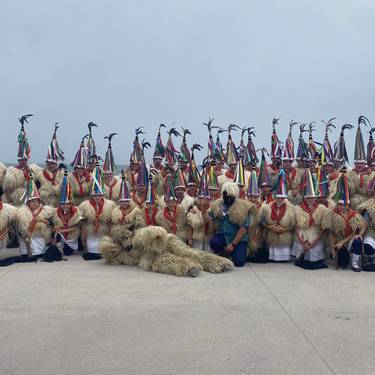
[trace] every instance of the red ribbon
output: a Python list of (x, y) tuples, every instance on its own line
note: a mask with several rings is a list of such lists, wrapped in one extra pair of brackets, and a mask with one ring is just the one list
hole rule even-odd
[(318, 203), (316, 202), (315, 201), (312, 207), (310, 207), (308, 206), (306, 201), (303, 201), (300, 205), (301, 208), (307, 213), (308, 213), (309, 217), (309, 226), (315, 225), (314, 224), (313, 214), (315, 210), (318, 206)]
[(173, 210), (173, 213), (171, 214), (168, 208), (169, 207), (165, 207), (163, 211), (164, 218), (172, 223), (172, 233), (175, 234), (176, 234), (177, 230), (177, 223), (176, 225), (177, 219), (177, 205), (176, 205)]
[(77, 182), (79, 186), (79, 196), (83, 196), (84, 194), (83, 181), (82, 183), (79, 177), (76, 173), (77, 172), (73, 172), (73, 176)]
[(153, 207), (151, 217), (150, 216), (150, 211), (149, 207), (146, 207), (145, 210), (145, 219), (147, 226), (154, 225), (156, 225), (156, 221), (157, 207)]
[(227, 170), (229, 171), (226, 171), (225, 176), (230, 179), (234, 179), (234, 175), (232, 171), (231, 170)]
[(112, 199), (113, 189), (116, 184), (116, 179), (113, 179), (113, 181), (109, 186), (106, 182), (106, 186), (109, 187), (109, 191), (108, 195), (109, 199)]
[(28, 229), (28, 233), (31, 235), (34, 231), (37, 223), (37, 218), (38, 216), (41, 212), (43, 208), (43, 206), (40, 206), (38, 209), (33, 212), (32, 211), (32, 216), (33, 216), (32, 220), (29, 225)]
[[(77, 208), (73, 206), (72, 206), (67, 214), (64, 214), (63, 210), (62, 209), (59, 205), (56, 212), (58, 217), (59, 217), (63, 224), (63, 228), (66, 229), (70, 228), (68, 226), (69, 222), (77, 212)], [(65, 233), (63, 237), (68, 238), (69, 234), (70, 233)]]
[(89, 201), (95, 212), (95, 232), (96, 234), (99, 228), (99, 219), (101, 215), (103, 212), (104, 203), (104, 199), (102, 198), (98, 203), (94, 201), (94, 200), (90, 198)]
[(0, 210), (4, 209), (3, 208), (3, 203), (0, 199)]
[(47, 171), (47, 170), (44, 169), (43, 172), (43, 174), (47, 181), (52, 182), (50, 183), (54, 186), (56, 186), (56, 180), (55, 182), (56, 176), (58, 171), (56, 171), (52, 173), (51, 172), (52, 178)]
[(279, 207), (277, 206), (276, 202), (275, 202), (271, 204), (271, 219), (277, 223), (278, 224), (283, 217), (285, 213), (286, 209), (286, 205), (285, 203), (283, 204)]
[(141, 210), (143, 207), (143, 205), (146, 199), (146, 195), (144, 193), (141, 199), (139, 199), (137, 193), (135, 192), (133, 192), (132, 196), (133, 200), (138, 206)]
[(286, 174), (288, 186), (292, 186), (291, 185), (295, 178), (296, 174), (296, 169), (294, 168), (292, 168), (290, 172)]
[(345, 236), (349, 236), (352, 232), (352, 228), (350, 224), (350, 220), (356, 215), (356, 211), (355, 211), (350, 208), (348, 208), (348, 211), (346, 215), (345, 212), (340, 212), (340, 210), (336, 207), (334, 210), (335, 213), (339, 215), (344, 219), (345, 225)]

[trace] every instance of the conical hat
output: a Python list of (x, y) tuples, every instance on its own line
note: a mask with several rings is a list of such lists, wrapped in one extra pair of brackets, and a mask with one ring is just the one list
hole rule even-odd
[(106, 174), (114, 174), (116, 171), (117, 167), (114, 160), (112, 149), (112, 138), (118, 133), (112, 133), (108, 135), (110, 136), (105, 137), (105, 139), (108, 139), (108, 145), (103, 166), (103, 172)]
[(48, 149), (46, 160), (48, 162), (53, 162), (57, 163), (60, 161), (64, 161), (64, 154), (60, 147), (59, 146), (57, 139), (57, 131), (59, 127), (57, 122), (56, 124), (55, 122), (54, 132), (49, 146)]
[(29, 144), (28, 141), (25, 130), (25, 126), (28, 122), (29, 117), (34, 116), (31, 114), (27, 114), (18, 119), (21, 124), (21, 128), (18, 137), (18, 160), (26, 159), (26, 160), (30, 159), (31, 153), (31, 149)]

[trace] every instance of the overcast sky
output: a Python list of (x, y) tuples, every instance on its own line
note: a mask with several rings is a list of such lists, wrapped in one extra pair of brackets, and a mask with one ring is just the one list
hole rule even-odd
[[(27, 113), (34, 113), (27, 130), (32, 149), (32, 161), (43, 163), (55, 121), (61, 122), (59, 141), (70, 163), (90, 120), (100, 125), (94, 134), (100, 153), (104, 155), (106, 147), (103, 137), (111, 131), (120, 134), (112, 141), (117, 164), (126, 163), (129, 159), (135, 127), (144, 126), (153, 145), (159, 123), (190, 128), (194, 135), (188, 138), (189, 143), (198, 142), (206, 147), (207, 134), (201, 123), (213, 116), (217, 125), (226, 126), (232, 122), (242, 126), (256, 126), (256, 147), (269, 147), (272, 117), (280, 117), (280, 136), (284, 141), (291, 118), (303, 122), (318, 121), (336, 116), (338, 127), (347, 122), (356, 123), (359, 115), (366, 115), (375, 125), (375, 2), (371, 0), (294, 0), (184, 0), (101, 0), (44, 0), (1, 0), (0, 5), (0, 129), (0, 161), (15, 162), (17, 153), (18, 116)], [(349, 157), (353, 157), (352, 132), (347, 138)], [(332, 135), (332, 144), (339, 134), (337, 130)], [(295, 130), (295, 143), (299, 136)]]

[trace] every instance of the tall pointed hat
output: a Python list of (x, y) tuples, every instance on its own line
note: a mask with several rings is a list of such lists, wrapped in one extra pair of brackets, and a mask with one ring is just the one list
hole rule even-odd
[(315, 180), (309, 168), (305, 168), (302, 183), (302, 196), (305, 198), (311, 197), (310, 198), (316, 197), (316, 185)]
[(26, 184), (25, 191), (21, 199), (21, 201), (24, 197), (24, 203), (26, 203), (31, 200), (38, 199), (40, 199), (40, 196), (35, 182), (31, 170), (29, 173), (29, 177), (26, 181)]
[(161, 128), (165, 128), (166, 127), (164, 124), (160, 124), (158, 130), (155, 147), (153, 158), (157, 158), (162, 159), (165, 157), (165, 147), (162, 141), (161, 132)]
[(182, 142), (180, 148), (180, 152), (189, 163), (191, 159), (191, 157), (189, 146), (188, 148), (186, 137), (188, 134), (191, 135), (191, 133), (189, 129), (182, 128), (183, 134)]
[(259, 197), (260, 193), (259, 192), (258, 182), (258, 178), (257, 174), (255, 170), (251, 170), (248, 182), (247, 196), (249, 197), (251, 196), (255, 197)]
[(218, 129), (216, 137), (216, 140), (214, 145), (215, 149), (215, 158), (216, 162), (221, 163), (223, 163), (225, 160), (224, 149), (220, 139), (220, 134), (226, 131), (226, 129)]
[(351, 205), (350, 204), (350, 193), (348, 179), (346, 167), (345, 165), (341, 170), (341, 174), (337, 182), (337, 187), (335, 195), (331, 198), (338, 203), (342, 203), (347, 206)]
[(104, 195), (105, 191), (103, 173), (102, 169), (100, 167), (98, 162), (96, 162), (96, 166), (94, 168), (92, 172), (92, 181), (90, 193), (91, 196), (96, 195)]
[(191, 159), (189, 164), (189, 168), (187, 185), (199, 185), (200, 175), (195, 161), (194, 152), (196, 150), (200, 151), (203, 147), (198, 144), (194, 144), (191, 149)]
[(215, 149), (216, 147), (214, 140), (213, 141), (212, 129), (217, 128), (219, 128), (217, 126), (213, 126), (212, 123), (214, 119), (210, 117), (207, 123), (203, 123), (204, 126), (206, 126), (209, 134), (208, 145), (207, 152), (207, 156), (210, 160), (214, 160), (216, 151)]
[(181, 136), (179, 132), (174, 128), (171, 128), (168, 132), (168, 138), (166, 146), (166, 163), (169, 165), (173, 165), (176, 163), (177, 157), (178, 152), (174, 146), (172, 136)]
[(354, 128), (354, 126), (350, 124), (344, 124), (341, 128), (341, 130), (340, 135), (338, 140), (335, 144), (335, 148), (334, 159), (338, 161), (340, 161), (344, 163), (348, 163), (349, 162), (345, 143), (344, 132), (345, 130), (349, 130)]
[(174, 188), (174, 189), (181, 188), (181, 187), (186, 189), (186, 183), (185, 179), (184, 174), (180, 168), (177, 168), (176, 172), (175, 172), (173, 180)]
[(73, 202), (73, 191), (68, 175), (68, 171), (65, 169), (63, 178), (61, 184), (60, 191), (59, 204), (68, 204)]
[(155, 186), (153, 183), (153, 179), (152, 174), (150, 171), (148, 179), (148, 183), (146, 199), (146, 203), (151, 205), (156, 204), (158, 203), (158, 199)]
[(245, 177), (244, 164), (242, 158), (240, 158), (237, 164), (234, 181), (237, 185), (241, 186), (245, 186)]
[(300, 127), (300, 132), (299, 134), (297, 151), (296, 156), (296, 160), (306, 160), (308, 157), (308, 147), (303, 137), (303, 133), (308, 131), (306, 129), (306, 124), (300, 124), (299, 129)]
[(252, 136), (256, 137), (255, 136), (255, 131), (253, 127), (249, 127), (248, 130), (248, 136), (247, 147), (248, 153), (250, 160), (250, 164), (253, 166), (255, 166), (258, 162), (259, 161), (256, 153), (256, 149), (254, 144), (253, 141)]
[(275, 181), (273, 189), (273, 193), (276, 198), (287, 198), (288, 194), (287, 187), (287, 179), (285, 171), (282, 167), (279, 171)]
[(241, 133), (240, 144), (238, 148), (238, 153), (239, 159), (241, 159), (242, 160), (244, 165), (246, 165), (246, 166), (250, 164), (250, 156), (248, 152), (248, 150), (244, 142), (244, 133), (248, 131), (248, 129), (249, 128), (245, 127), (241, 129)]
[(97, 123), (91, 122), (89, 124), (88, 122), (88, 127), (89, 131), (87, 139), (87, 158), (88, 162), (95, 162), (97, 159), (97, 154), (96, 145), (95, 141), (93, 137), (92, 130), (93, 127), (98, 127)]
[(217, 175), (215, 169), (214, 163), (211, 163), (208, 170), (208, 189), (217, 190), (219, 189), (219, 187)]
[(28, 122), (28, 119), (34, 114), (27, 114), (18, 119), (21, 124), (21, 128), (20, 131), (18, 135), (18, 160), (26, 159), (26, 160), (30, 159), (31, 153), (31, 149), (26, 135), (25, 126)]
[(103, 138), (108, 139), (108, 145), (103, 166), (103, 172), (106, 174), (114, 174), (116, 171), (117, 167), (115, 163), (112, 148), (112, 138), (118, 133), (111, 133), (107, 136)]
[(198, 198), (205, 198), (209, 199), (210, 197), (208, 189), (208, 183), (207, 170), (207, 166), (208, 158), (206, 158), (203, 162), (202, 168), (201, 179), (200, 177), (199, 187), (197, 195)]
[(169, 172), (166, 177), (166, 179), (164, 187), (164, 201), (167, 202), (171, 200), (177, 201), (176, 195), (175, 194), (174, 187), (171, 174)]
[(86, 146), (85, 145), (85, 140), (88, 136), (89, 135), (85, 135), (82, 139), (78, 150), (73, 161), (71, 162), (71, 166), (74, 167), (87, 168), (88, 155)]
[(49, 146), (48, 149), (46, 160), (48, 162), (53, 162), (57, 163), (60, 161), (64, 161), (64, 154), (58, 143), (57, 138), (57, 130), (59, 129), (58, 122), (56, 122), (54, 128), (54, 130), (52, 138)]
[(322, 197), (327, 198), (329, 195), (329, 180), (321, 161), (321, 158), (319, 158), (319, 164), (317, 169), (316, 180), (316, 186), (315, 193), (317, 197)]
[(228, 166), (235, 164), (238, 162), (238, 157), (236, 147), (234, 143), (232, 138), (231, 131), (241, 129), (236, 125), (231, 123), (228, 127), (228, 137), (226, 153), (226, 162)]
[(125, 172), (122, 168), (121, 175), (121, 183), (119, 193), (119, 202), (130, 202), (131, 198), (130, 190), (129, 185), (127, 181)]
[(333, 150), (331, 144), (329, 140), (329, 131), (331, 131), (331, 128), (336, 128), (336, 127), (333, 123), (333, 121), (337, 118), (335, 117), (327, 121), (322, 120), (325, 126), (325, 134), (323, 143), (322, 148), (322, 164), (333, 164), (334, 162), (334, 155)]
[(307, 148), (308, 146), (308, 159), (313, 160), (317, 160), (319, 154), (317, 148), (316, 143), (314, 142), (312, 133), (315, 131), (315, 127), (314, 126), (315, 122), (310, 122), (308, 128), (309, 134), (308, 143)]
[(260, 150), (262, 154), (261, 158), (261, 162), (259, 172), (258, 181), (258, 185), (261, 189), (264, 186), (268, 186), (272, 187), (271, 177), (269, 173), (268, 167), (265, 155), (266, 153), (268, 154), (267, 150), (263, 148), (263, 149)]
[(289, 132), (284, 145), (283, 160), (289, 160), (293, 161), (294, 159), (294, 141), (292, 135), (292, 128), (299, 123), (293, 120), (292, 120), (289, 125)]
[(146, 187), (147, 189), (148, 183), (148, 176), (149, 176), (144, 154), (144, 150), (150, 147), (151, 146), (149, 142), (142, 141), (141, 145), (140, 158), (140, 162), (138, 170), (137, 177), (136, 185), (139, 187)]
[(142, 149), (142, 145), (139, 139), (139, 135), (144, 134), (143, 127), (139, 127), (135, 129), (135, 137), (133, 143), (133, 149), (131, 153), (130, 160), (131, 163), (135, 163), (138, 164), (141, 160)]
[(369, 138), (367, 146), (367, 164), (370, 166), (375, 165), (375, 144), (373, 136), (373, 132), (375, 131), (375, 128), (371, 128), (369, 132)]
[(272, 124), (273, 130), (272, 129), (271, 144), (271, 157), (273, 158), (277, 157), (281, 158), (282, 154), (282, 152), (280, 142), (277, 135), (276, 128), (276, 124), (278, 124), (279, 118), (273, 118)]
[(369, 120), (364, 116), (359, 116), (358, 120), (358, 124), (356, 136), (355, 140), (354, 161), (357, 162), (366, 162), (367, 160), (366, 154), (363, 137), (361, 129), (361, 125), (363, 125), (367, 127), (369, 123)]

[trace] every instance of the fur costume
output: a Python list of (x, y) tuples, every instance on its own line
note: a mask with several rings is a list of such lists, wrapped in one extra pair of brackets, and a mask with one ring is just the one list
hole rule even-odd
[(129, 167), (125, 172), (126, 180), (128, 181), (129, 185), (130, 192), (136, 191), (135, 190), (136, 186), (137, 178), (138, 173), (136, 172), (132, 172)]
[[(25, 204), (17, 208), (15, 218), (17, 231), (23, 239), (29, 235), (30, 225), (33, 219), (33, 215), (29, 207)], [(42, 236), (47, 244), (51, 239), (51, 227), (41, 222), (37, 222), (34, 227), (31, 234), (33, 236)], [(42, 206), (41, 210), (37, 217), (40, 219), (44, 219), (48, 220), (52, 218), (54, 212), (54, 208), (49, 206)]]
[[(278, 235), (268, 230), (265, 231), (265, 239), (266, 243), (270, 246), (276, 247), (280, 246), (285, 247), (291, 247), (293, 242), (293, 229), (296, 221), (295, 216), (295, 210), (293, 205), (287, 200), (285, 200), (286, 209), (284, 215), (281, 219), (278, 224), (283, 227), (287, 227), (292, 230)], [(262, 205), (262, 209), (261, 214), (263, 222), (268, 225), (277, 224), (277, 221), (272, 219), (271, 215), (272, 213), (271, 204)]]
[[(24, 203), (21, 198), (23, 197), (25, 191), (26, 185), (26, 178), (27, 172), (17, 168), (18, 167), (9, 167), (6, 171), (4, 176), (2, 186), (3, 194), (2, 198), (3, 202), (10, 203), (16, 206), (20, 206)], [(32, 172), (33, 175), (37, 175), (41, 170), (41, 168), (35, 164), (30, 164), (29, 168)]]
[(134, 230), (136, 230), (146, 226), (146, 224), (143, 216), (143, 212), (133, 203), (131, 203), (132, 210), (125, 216), (124, 216), (120, 206), (116, 206), (112, 211), (111, 223), (112, 227), (111, 231), (116, 231), (120, 226), (120, 228), (125, 225)]
[(51, 172), (46, 169), (40, 171), (35, 178), (35, 180), (40, 186), (39, 190), (40, 198), (43, 204), (48, 205), (55, 207), (57, 206), (59, 200), (60, 190), (59, 186), (65, 173), (59, 169), (54, 177)]
[(231, 269), (233, 266), (232, 262), (226, 258), (223, 258), (210, 253), (192, 249), (183, 243), (179, 238), (172, 234), (168, 234), (164, 228), (153, 226), (140, 229), (134, 232), (130, 231), (126, 225), (118, 228), (112, 233), (112, 237), (104, 236), (100, 243), (100, 247), (103, 257), (110, 263), (137, 266), (146, 271), (150, 271), (180, 276), (196, 276), (202, 270), (213, 273), (219, 273)]
[(300, 184), (304, 173), (304, 169), (291, 167), (293, 168), (292, 169), (289, 173), (286, 172), (288, 187), (288, 199), (292, 204), (296, 205), (300, 203), (301, 203), (302, 199), (301, 194)]
[(77, 206), (78, 206), (83, 202), (89, 198), (90, 190), (92, 184), (91, 180), (88, 176), (84, 175), (78, 180), (78, 176), (74, 173), (69, 173), (69, 180), (71, 184), (73, 192), (73, 204)]
[(98, 218), (98, 222), (96, 222), (96, 214), (94, 209), (89, 200), (86, 200), (78, 206), (82, 213), (82, 215), (85, 219), (82, 230), (87, 235), (96, 235), (103, 236), (109, 233), (110, 226), (112, 218), (112, 212), (115, 207), (114, 202), (103, 198), (104, 200), (103, 208), (102, 212)]
[(2, 186), (2, 182), (7, 169), (7, 167), (2, 163), (0, 163), (0, 189)]
[(366, 234), (374, 238), (375, 238), (375, 198), (371, 198), (366, 201), (357, 208), (358, 212), (359, 212), (363, 215), (366, 211), (371, 219), (367, 229)]
[(104, 193), (104, 197), (109, 200), (111, 200), (115, 202), (118, 202), (119, 194), (121, 185), (121, 181), (116, 175), (115, 177), (114, 175), (113, 180), (110, 186), (108, 186), (104, 178), (104, 188), (105, 189)]
[(59, 210), (60, 209), (56, 208), (53, 213), (52, 220), (54, 227), (60, 228), (64, 228), (68, 229), (74, 227), (75, 227), (75, 230), (64, 235), (65, 239), (78, 239), (78, 238), (80, 234), (80, 224), (83, 218), (81, 210), (78, 207), (72, 206), (72, 208), (75, 212), (65, 225), (60, 215), (59, 214)]
[[(175, 235), (183, 241), (186, 242), (187, 238), (187, 227), (186, 214), (184, 208), (177, 204), (176, 213), (176, 231)], [(156, 224), (162, 227), (169, 233), (173, 233), (173, 223), (165, 217), (164, 212), (165, 207), (158, 212), (156, 216)]]
[[(13, 206), (5, 203), (0, 202), (0, 237), (6, 232), (7, 232), (8, 228), (13, 222), (14, 224), (17, 209)], [(6, 233), (3, 239), (2, 240), (0, 239), (0, 250), (6, 247), (8, 239), (9, 239), (9, 235), (10, 234)]]
[(351, 207), (356, 210), (358, 206), (365, 202), (368, 198), (367, 193), (367, 187), (369, 180), (370, 175), (369, 171), (359, 174), (354, 170), (350, 170), (348, 173), (348, 180), (350, 193)]
[(249, 227), (248, 232), (249, 236), (248, 247), (248, 256), (253, 256), (257, 251), (263, 247), (264, 239), (264, 232), (262, 226), (260, 225), (261, 213), (261, 206), (257, 207), (253, 203), (249, 202), (250, 204), (254, 206), (255, 213), (253, 221)]

